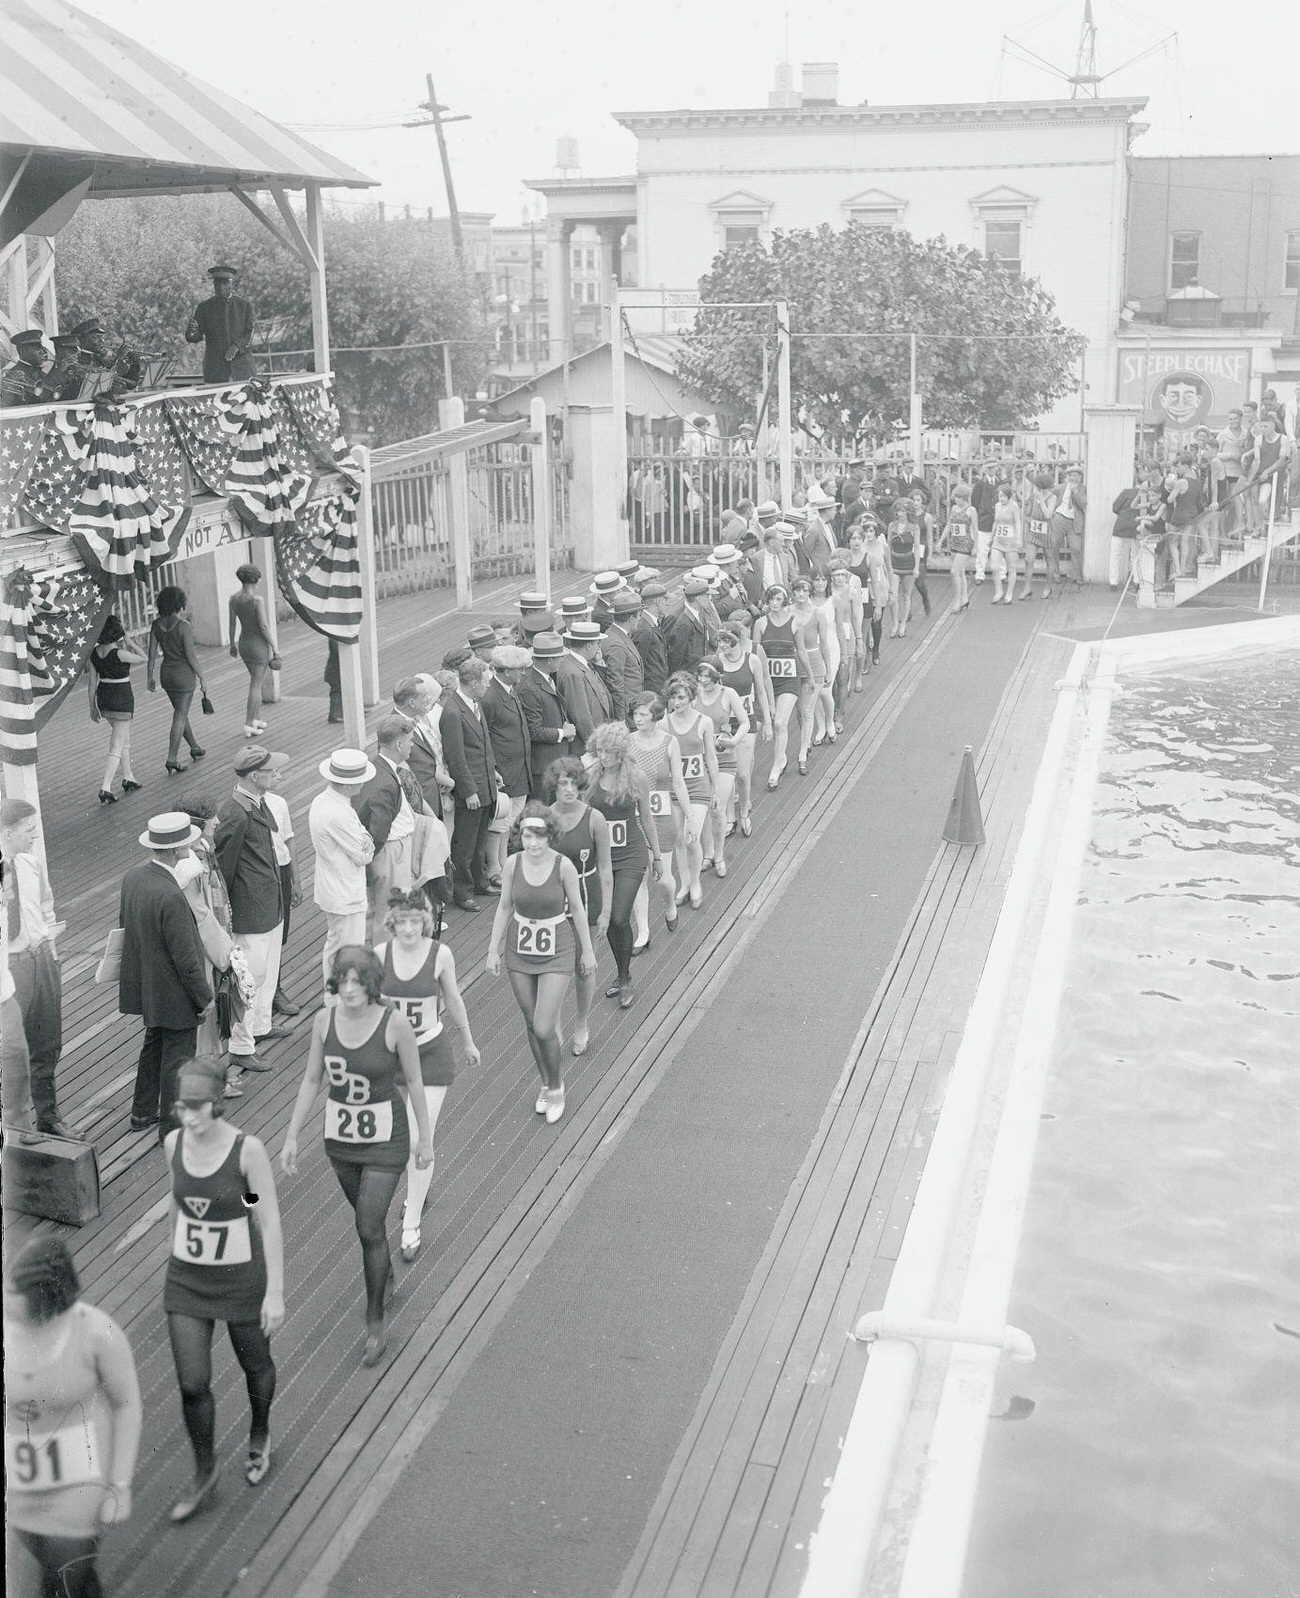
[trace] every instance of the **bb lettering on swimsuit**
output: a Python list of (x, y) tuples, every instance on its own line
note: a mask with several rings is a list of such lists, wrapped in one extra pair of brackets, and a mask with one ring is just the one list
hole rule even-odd
[(354, 1108), (335, 1100), (326, 1100), (325, 1139), (346, 1143), (365, 1144), (389, 1141), (392, 1137), (393, 1111), (391, 1102), (383, 1101), (361, 1108)]
[(650, 811), (652, 816), (665, 816), (669, 813), (671, 801), (670, 791), (665, 790), (652, 790), (650, 796)]
[(370, 1098), (370, 1083), (368, 1078), (349, 1072), (347, 1059), (343, 1057), (333, 1057), (326, 1055), (324, 1059), (324, 1067), (332, 1088), (344, 1090), (344, 1101), (350, 1105), (362, 1105), (368, 1103)]
[(796, 661), (792, 658), (785, 657), (770, 658), (769, 664), (771, 676), (775, 678), (795, 678), (797, 671)]
[(623, 849), (627, 847), (628, 838), (627, 823), (626, 819), (617, 819), (609, 821), (610, 841), (611, 849)]
[(249, 1220), (243, 1217), (223, 1222), (206, 1222), (178, 1213), (172, 1244), (172, 1256), (178, 1260), (202, 1266), (245, 1264), (252, 1260)]
[(73, 1424), (43, 1436), (23, 1435), (5, 1432), (5, 1458), (7, 1487), (20, 1492), (44, 1491), (101, 1482), (103, 1475), (97, 1452), (96, 1433), (91, 1425)]

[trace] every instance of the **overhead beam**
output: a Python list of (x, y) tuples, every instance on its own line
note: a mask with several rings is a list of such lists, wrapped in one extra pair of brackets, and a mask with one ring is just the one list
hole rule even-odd
[(295, 241), (300, 254), (310, 269), (319, 268), (321, 264), (292, 207), (283, 186), (276, 184), (271, 184), (271, 192), (289, 234)]
[(28, 150), (24, 154), (16, 169), (6, 185), (0, 200), (0, 216), (7, 209), (22, 178), (31, 160), (32, 151)]
[(310, 255), (299, 248), (298, 244), (242, 189), (234, 184), (228, 184), (228, 189), (280, 244), (287, 251), (294, 256), (310, 271), (314, 265)]
[(321, 184), (308, 182), (306, 190), (307, 214), (307, 237), (312, 257), (308, 263), (313, 332), (313, 351), (315, 372), (323, 377), (331, 371), (331, 359), (325, 269), (324, 226)]

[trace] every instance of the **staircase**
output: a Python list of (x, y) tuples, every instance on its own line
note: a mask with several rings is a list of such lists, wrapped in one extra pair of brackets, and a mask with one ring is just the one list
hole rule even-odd
[(1153, 592), (1153, 608), (1176, 608), (1248, 565), (1259, 560), (1271, 550), (1275, 551), (1300, 537), (1300, 514), (1279, 517), (1272, 527), (1271, 544), (1267, 531), (1238, 540), (1221, 541), (1217, 561), (1199, 560), (1195, 575), (1176, 578), (1173, 582), (1156, 587)]

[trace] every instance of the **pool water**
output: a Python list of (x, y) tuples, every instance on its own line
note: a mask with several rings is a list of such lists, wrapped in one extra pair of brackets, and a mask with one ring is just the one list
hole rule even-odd
[(1296, 1186), (1300, 1165), (1300, 661), (1291, 653), (1182, 668), (1176, 677), (1127, 678), (1111, 717), (1009, 1316), (1036, 1339), (1036, 1364), (1003, 1364), (981, 1473), (963, 1598), (1291, 1598), (1300, 1593), (1300, 1240)]

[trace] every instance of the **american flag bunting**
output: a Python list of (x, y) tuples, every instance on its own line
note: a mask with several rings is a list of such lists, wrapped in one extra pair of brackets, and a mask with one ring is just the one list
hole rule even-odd
[(359, 488), (350, 480), (341, 491), (310, 503), (302, 512), (294, 529), (278, 534), (274, 541), (277, 577), (281, 592), (298, 615), (315, 631), (343, 642), (354, 642), (359, 634), (362, 612), (362, 597), (358, 529)]
[(0, 522), (7, 524), (17, 507), (42, 441), (46, 418), (42, 415), (19, 421), (6, 421), (0, 425)]
[(291, 529), (313, 486), (313, 476), (289, 466), (281, 450), (276, 416), (266, 384), (252, 381), (236, 392), (220, 396), (219, 409), (224, 427), (236, 441), (224, 490), (239, 518), (254, 536), (266, 536)]
[(0, 601), (0, 759), (9, 764), (35, 764), (37, 756), (37, 732), (80, 676), (112, 601), (85, 570), (36, 582), (22, 569), (8, 575)]

